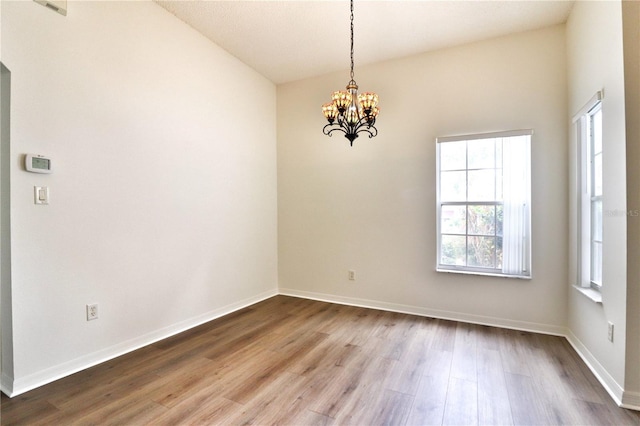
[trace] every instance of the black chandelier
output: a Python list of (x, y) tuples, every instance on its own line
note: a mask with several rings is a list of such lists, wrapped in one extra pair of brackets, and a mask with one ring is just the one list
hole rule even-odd
[(332, 102), (324, 104), (322, 107), (323, 114), (329, 123), (322, 128), (325, 135), (332, 136), (333, 131), (341, 131), (350, 142), (351, 147), (354, 140), (358, 137), (358, 133), (365, 132), (372, 138), (377, 135), (377, 130), (374, 126), (379, 111), (378, 104), (378, 94), (371, 92), (365, 92), (358, 95), (358, 87), (354, 79), (354, 13), (353, 0), (350, 0), (351, 12), (350, 18), (351, 22), (351, 48), (350, 53), (351, 57), (350, 80), (346, 87), (346, 91), (337, 91), (332, 94)]

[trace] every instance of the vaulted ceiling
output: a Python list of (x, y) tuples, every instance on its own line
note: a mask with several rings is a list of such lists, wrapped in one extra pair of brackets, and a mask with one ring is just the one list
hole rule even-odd
[[(276, 1), (246, 0), (154, 0), (160, 5), (239, 59), (275, 83), (280, 84), (349, 68), (349, 0), (325, 0), (318, 1), (298, 0)], [(355, 0), (355, 68), (362, 65), (509, 34), (536, 29), (566, 22), (574, 2), (549, 0), (527, 1), (473, 1), (451, 0), (446, 1), (424, 0), (403, 1), (399, 0)]]

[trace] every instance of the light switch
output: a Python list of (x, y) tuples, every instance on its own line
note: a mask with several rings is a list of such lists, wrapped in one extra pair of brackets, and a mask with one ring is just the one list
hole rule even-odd
[(49, 191), (48, 187), (42, 187), (34, 186), (34, 200), (35, 204), (48, 205), (49, 203)]

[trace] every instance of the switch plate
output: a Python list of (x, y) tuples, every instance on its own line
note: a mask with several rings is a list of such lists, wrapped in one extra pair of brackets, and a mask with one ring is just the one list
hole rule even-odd
[(49, 189), (48, 187), (44, 187), (34, 186), (34, 203), (38, 205), (48, 205), (49, 203)]
[(614, 336), (614, 325), (612, 322), (608, 322), (608, 340), (611, 342), (613, 342)]

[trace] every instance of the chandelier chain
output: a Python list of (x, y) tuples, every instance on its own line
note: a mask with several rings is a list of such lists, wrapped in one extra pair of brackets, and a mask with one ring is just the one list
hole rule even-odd
[(350, 53), (351, 63), (350, 74), (351, 80), (354, 80), (354, 7), (353, 0), (351, 0), (350, 2), (351, 12), (350, 17), (351, 25), (350, 23), (351, 39)]

